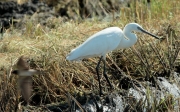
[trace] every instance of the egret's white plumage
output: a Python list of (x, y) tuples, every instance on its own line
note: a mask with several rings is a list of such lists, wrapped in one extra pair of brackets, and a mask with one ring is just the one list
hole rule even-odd
[[(66, 59), (72, 61), (76, 61), (81, 60), (85, 58), (95, 57), (97, 56), (101, 56), (101, 58), (96, 68), (97, 74), (98, 75), (99, 75), (98, 71), (99, 65), (100, 62), (103, 57), (104, 62), (106, 58), (106, 54), (112, 51), (117, 49), (121, 49), (128, 48), (132, 46), (137, 42), (137, 38), (136, 34), (132, 33), (132, 31), (140, 32), (148, 34), (156, 38), (158, 38), (158, 37), (148, 32), (142, 28), (139, 24), (135, 23), (131, 23), (127, 24), (123, 30), (123, 32), (120, 28), (116, 27), (110, 27), (100, 31), (90, 37), (83, 43), (76, 48), (71, 51), (67, 56)], [(105, 72), (103, 73), (110, 86), (112, 85), (110, 83)], [(98, 77), (99, 83), (100, 93), (101, 95), (101, 88), (99, 76)], [(105, 70), (105, 61), (104, 63), (104, 72)]]
[[(105, 58), (106, 53), (111, 51), (115, 49), (119, 44), (121, 40), (122, 39), (118, 37), (121, 36), (122, 36), (122, 30), (117, 27), (109, 27), (111, 28), (107, 28), (93, 35), (85, 41), (85, 42), (75, 49), (74, 48), (68, 56), (67, 55), (67, 60), (82, 60), (84, 58), (88, 58), (96, 56), (100, 56), (100, 55), (104, 57)], [(103, 40), (104, 39), (106, 40)], [(117, 41), (114, 41), (115, 40)]]

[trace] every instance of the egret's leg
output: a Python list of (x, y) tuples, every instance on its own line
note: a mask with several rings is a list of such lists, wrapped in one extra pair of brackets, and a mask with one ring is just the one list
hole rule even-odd
[(103, 74), (111, 89), (112, 89), (112, 85), (109, 80), (106, 73), (106, 64), (105, 60), (103, 60), (104, 68)]
[(101, 56), (99, 61), (96, 67), (96, 70), (98, 78), (99, 85), (100, 95), (102, 95), (102, 88), (100, 82), (99, 69), (100, 63), (103, 57), (104, 56)]

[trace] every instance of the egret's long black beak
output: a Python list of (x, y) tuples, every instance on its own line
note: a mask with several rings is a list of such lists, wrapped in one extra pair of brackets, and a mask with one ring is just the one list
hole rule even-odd
[(161, 39), (160, 38), (153, 34), (148, 32), (148, 31), (145, 30), (139, 27), (137, 27), (138, 29), (142, 31), (142, 32), (147, 34), (157, 39)]

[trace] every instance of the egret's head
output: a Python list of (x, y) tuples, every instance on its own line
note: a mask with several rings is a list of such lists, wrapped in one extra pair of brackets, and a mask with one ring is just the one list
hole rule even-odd
[(129, 32), (134, 31), (144, 33), (145, 33), (157, 39), (159, 39), (159, 37), (155, 36), (155, 35), (150, 33), (142, 28), (143, 27), (136, 23), (130, 23), (126, 25), (125, 28), (126, 31), (131, 31)]
[(129, 32), (135, 31), (136, 32), (143, 32), (139, 29), (143, 29), (139, 24), (135, 23), (130, 23), (126, 25), (124, 29), (125, 30)]

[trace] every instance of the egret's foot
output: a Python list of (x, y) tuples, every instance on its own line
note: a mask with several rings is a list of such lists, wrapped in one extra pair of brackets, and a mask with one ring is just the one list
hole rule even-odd
[(113, 90), (115, 88), (111, 85), (113, 84), (111, 84), (109, 85), (111, 90)]
[(99, 93), (100, 96), (104, 96), (103, 92), (101, 90)]
[(115, 88), (113, 87), (111, 87), (109, 91), (111, 94), (113, 92)]

